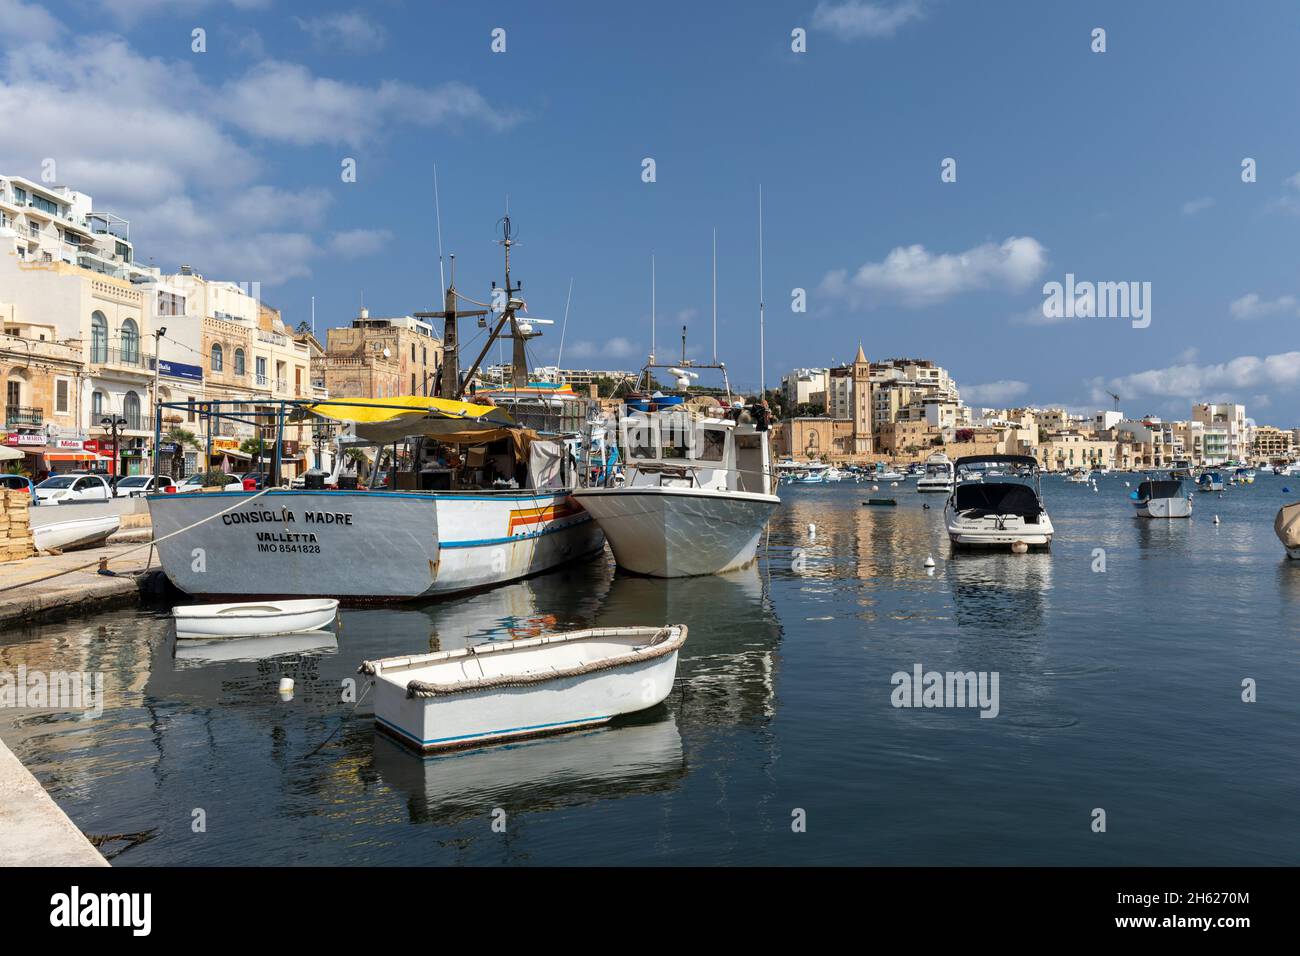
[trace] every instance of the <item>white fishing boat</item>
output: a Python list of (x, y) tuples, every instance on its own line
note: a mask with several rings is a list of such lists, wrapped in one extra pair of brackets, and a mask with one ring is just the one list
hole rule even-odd
[(659, 627), (598, 628), (518, 641), (490, 642), (456, 650), (363, 662), (360, 671), (375, 678), (374, 714), (379, 728), (407, 744), (425, 752), (475, 746), (578, 729), (608, 722), (615, 717), (655, 707), (669, 695), (675, 677), (679, 650), (688, 636), (685, 625)]
[(1275, 519), (1274, 528), (1276, 534), (1286, 550), (1287, 556), (1292, 559), (1300, 560), (1300, 502), (1294, 502), (1281, 507)]
[[(1041, 498), (1041, 475), (1037, 461), (1032, 456), (992, 454), (959, 458), (954, 465), (959, 479), (944, 507), (945, 528), (954, 547), (1011, 547), (1023, 545), (1029, 548), (1050, 548), (1055, 530)], [(1028, 470), (1030, 485), (1015, 479), (971, 483), (960, 480), (964, 470), (991, 463), (1009, 465), (1018, 470)]]
[(952, 462), (945, 454), (937, 453), (928, 458), (916, 482), (916, 492), (921, 493), (951, 493), (955, 482), (955, 470)]
[(1192, 515), (1193, 505), (1191, 496), (1186, 494), (1183, 482), (1179, 479), (1157, 480), (1144, 480), (1130, 495), (1137, 516), (1144, 518), (1188, 518)]
[(882, 461), (877, 463), (873, 476), (876, 481), (894, 481), (904, 479), (906, 476), (893, 467)]
[[(148, 500), (161, 563), (169, 580), (183, 591), (212, 598), (328, 596), (382, 601), (444, 596), (514, 581), (598, 554), (605, 543), (599, 527), (571, 496), (580, 469), (565, 440), (590, 420), (591, 405), (568, 389), (528, 381), (524, 343), (537, 335), (512, 282), (509, 266), (511, 227), (508, 216), (502, 222), (506, 257), (504, 306), (467, 374), (459, 373), (458, 294), (452, 276), (443, 312), (426, 314), (444, 318), (443, 360), (434, 387), (441, 395), (260, 402), (257, 407), (270, 414), (279, 448), (287, 420), (303, 420), (334, 433), (332, 474), (300, 489), (151, 496)], [(508, 325), (513, 345), (513, 382), (480, 401), (460, 400), (481, 363)], [(254, 415), (239, 401), (212, 401), (203, 404), (204, 434), (219, 426), (223, 416), (246, 422)], [(163, 410), (185, 413), (185, 403), (163, 403), (154, 425), (160, 435)], [(349, 475), (356, 454), (363, 462)]]
[(579, 488), (572, 495), (601, 527), (619, 566), (631, 572), (659, 577), (678, 577), (720, 573), (746, 566), (754, 560), (761, 533), (779, 499), (772, 491), (768, 430), (759, 426), (762, 410), (702, 404), (669, 406), (662, 410), (625, 409), (619, 425), (626, 480), (622, 486)]
[(336, 599), (302, 599), (258, 602), (246, 602), (175, 606), (172, 612), (175, 621), (178, 639), (282, 635), (314, 631), (328, 626), (335, 620), (340, 602)]
[[(64, 551), (94, 546), (102, 543), (111, 535), (120, 530), (121, 516), (115, 513), (39, 523), (33, 522), (32, 531), (35, 547), (41, 551)], [(70, 507), (59, 512), (73, 512), (74, 508)]]

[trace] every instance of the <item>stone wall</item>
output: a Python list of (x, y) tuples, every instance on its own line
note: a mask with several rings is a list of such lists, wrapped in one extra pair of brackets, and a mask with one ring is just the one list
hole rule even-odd
[(0, 501), (0, 563), (21, 560), (34, 555), (35, 551), (32, 532), (29, 521), (29, 511), (30, 497), (27, 492), (21, 491), (2, 490)]

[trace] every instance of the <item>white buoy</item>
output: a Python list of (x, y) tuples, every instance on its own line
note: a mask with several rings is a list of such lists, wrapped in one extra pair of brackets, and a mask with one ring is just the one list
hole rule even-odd
[(816, 527), (815, 523), (810, 523), (808, 526), (808, 533), (809, 537), (816, 537)]
[(1024, 541), (1015, 541), (1011, 546), (1012, 553), (1019, 554), (1024, 554), (1028, 552), (1029, 547)]
[(879, 491), (879, 486), (878, 484), (874, 484), (873, 483), (871, 491)]
[(1213, 519), (1213, 523), (1217, 525), (1220, 523), (1220, 519), (1218, 515), (1216, 514)]
[(292, 700), (294, 689), (294, 679), (285, 677), (280, 679), (279, 684), (279, 694), (282, 700), (287, 701)]
[(1124, 485), (1125, 485), (1126, 488), (1131, 487), (1131, 483), (1129, 481), (1125, 481)]
[(929, 568), (934, 568), (936, 563), (932, 555), (928, 555), (924, 563), (924, 567)]

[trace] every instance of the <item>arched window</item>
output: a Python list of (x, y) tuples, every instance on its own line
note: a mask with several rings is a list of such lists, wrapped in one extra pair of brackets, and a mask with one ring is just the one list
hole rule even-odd
[(121, 352), (122, 361), (129, 364), (135, 364), (139, 362), (139, 334), (138, 327), (134, 321), (129, 318), (123, 321), (120, 332)]
[(123, 417), (127, 420), (126, 429), (141, 429), (141, 406), (139, 396), (133, 391), (128, 391), (123, 398)]
[(212, 372), (219, 372), (223, 371), (223, 353), (222, 346), (218, 343), (214, 343), (211, 348), (211, 359), (210, 363)]
[(92, 407), (91, 409), (92, 419), (91, 425), (98, 425), (100, 420), (104, 415), (104, 392), (97, 390), (92, 393)]
[(236, 348), (234, 358), (234, 374), (241, 376), (246, 375), (246, 367), (245, 354), (243, 348)]
[(106, 318), (102, 312), (96, 311), (92, 314), (91, 325), (91, 349), (90, 362), (101, 364), (107, 362), (108, 342), (108, 324)]

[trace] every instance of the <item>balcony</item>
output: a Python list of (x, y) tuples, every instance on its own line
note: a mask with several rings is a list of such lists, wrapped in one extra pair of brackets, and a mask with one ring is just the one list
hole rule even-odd
[(23, 406), (11, 405), (6, 407), (5, 418), (6, 427), (29, 426), (41, 426), (44, 422), (44, 416), (43, 409)]
[(268, 376), (264, 374), (257, 374), (254, 376), (255, 380), (255, 384), (259, 387), (269, 387), (269, 383), (270, 381)]
[(94, 365), (109, 365), (147, 371), (151, 369), (153, 364), (152, 356), (147, 354), (141, 348), (126, 349), (106, 347), (102, 345), (93, 344), (88, 351), (88, 363)]

